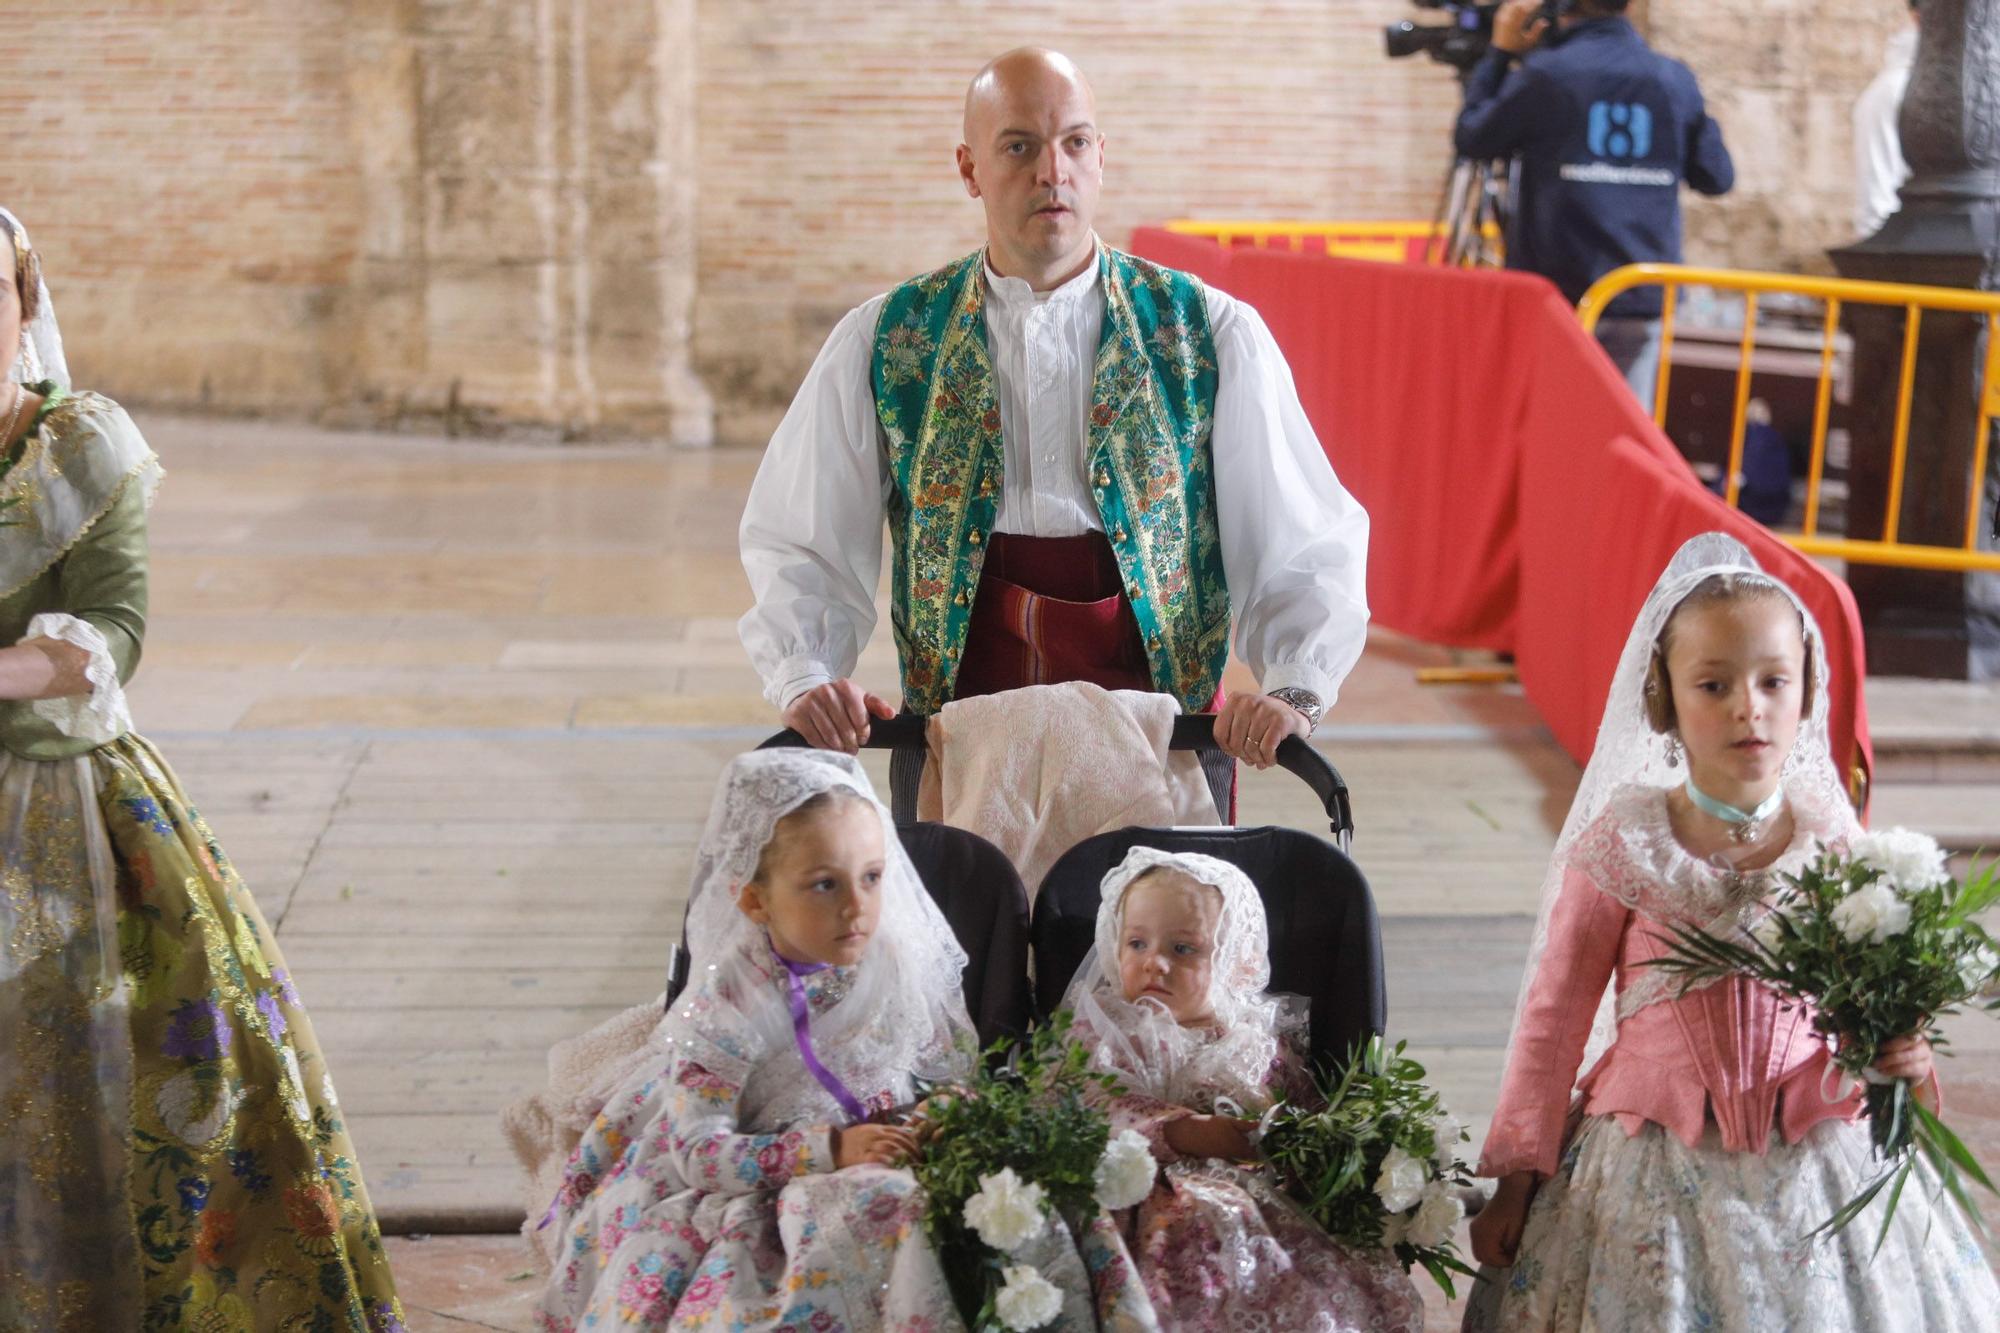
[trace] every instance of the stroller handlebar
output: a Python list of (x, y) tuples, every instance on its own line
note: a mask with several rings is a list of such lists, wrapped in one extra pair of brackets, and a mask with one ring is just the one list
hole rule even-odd
[[(1276, 754), (1277, 764), (1302, 780), (1318, 798), (1336, 838), (1344, 850), (1352, 833), (1353, 823), (1348, 786), (1332, 761), (1304, 739), (1293, 735), (1281, 743)], [(861, 748), (897, 750), (926, 749), (925, 717), (905, 714), (889, 720), (871, 720), (869, 734)], [(1175, 719), (1170, 748), (1175, 751), (1215, 751), (1214, 714), (1185, 714)], [(796, 731), (787, 729), (766, 740), (759, 748), (805, 748), (809, 743)]]

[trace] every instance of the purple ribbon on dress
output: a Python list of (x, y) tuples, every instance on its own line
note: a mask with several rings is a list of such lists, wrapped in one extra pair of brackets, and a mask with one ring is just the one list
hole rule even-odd
[(820, 1062), (812, 1047), (808, 1020), (809, 1010), (802, 977), (825, 969), (829, 965), (822, 963), (798, 963), (784, 957), (773, 949), (773, 956), (777, 957), (788, 973), (790, 1003), (796, 1043), (805, 1067), (840, 1104), (855, 1123), (867, 1120), (867, 1109), (843, 1082)]

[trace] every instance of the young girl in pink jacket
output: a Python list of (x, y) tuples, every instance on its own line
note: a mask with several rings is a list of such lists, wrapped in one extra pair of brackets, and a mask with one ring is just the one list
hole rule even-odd
[[(1824, 647), (1813, 617), (1733, 539), (1710, 533), (1683, 546), (1643, 607), (1620, 662), (1592, 758), (1555, 851), (1480, 1173), (1500, 1183), (1471, 1230), (1476, 1257), (1497, 1271), (1471, 1304), (1467, 1329), (1600, 1330), (1992, 1330), (2000, 1327), (2000, 1291), (1963, 1216), (1941, 1199), (1926, 1167), (1904, 1193), (1885, 1245), (1871, 1258), (1882, 1201), (1839, 1234), (1813, 1242), (1807, 1235), (1877, 1173), (1857, 1091), (1841, 1083), (1807, 1011), (1738, 976), (1680, 993), (1680, 977), (1643, 964), (1665, 952), (1667, 927), (1746, 932), (1761, 919), (1778, 876), (1859, 830), (1827, 746)], [(1919, 1082), (1918, 1095), (1936, 1103), (1929, 1043), (1914, 1035), (1885, 1046), (1878, 1072)]]

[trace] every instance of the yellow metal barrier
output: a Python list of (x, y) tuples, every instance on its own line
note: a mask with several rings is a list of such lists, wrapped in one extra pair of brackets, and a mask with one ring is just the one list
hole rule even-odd
[[(1256, 248), (1282, 247), (1298, 253), (1311, 249), (1337, 257), (1387, 262), (1442, 263), (1442, 228), (1427, 221), (1271, 221), (1227, 220), (1215, 221), (1181, 219), (1164, 222), (1164, 229), (1179, 234), (1209, 237), (1226, 248), (1246, 239)], [(1308, 240), (1321, 241), (1321, 246), (1308, 247)]]
[[(1612, 299), (1639, 286), (1663, 286), (1662, 341), (1653, 408), (1654, 421), (1664, 426), (1677, 300), (1680, 287), (1694, 285), (1742, 294), (1744, 310), (1724, 497), (1731, 506), (1737, 505), (1760, 294), (1785, 293), (1820, 299), (1825, 306), (1805, 509), (1800, 531), (1776, 534), (1803, 552), (1857, 563), (1955, 571), (2000, 570), (2000, 552), (1977, 550), (1991, 423), (2000, 413), (2000, 293), (1960, 289), (1642, 263), (1617, 269), (1594, 284), (1577, 305), (1584, 329), (1592, 331)], [(1818, 530), (1838, 321), (1842, 303), (1901, 306), (1906, 314), (1884, 531), (1879, 540), (1821, 535)], [(1987, 354), (1980, 384), (1969, 502), (1961, 546), (1913, 545), (1898, 540), (1919, 333), (1926, 310), (1983, 315), (1987, 322)]]

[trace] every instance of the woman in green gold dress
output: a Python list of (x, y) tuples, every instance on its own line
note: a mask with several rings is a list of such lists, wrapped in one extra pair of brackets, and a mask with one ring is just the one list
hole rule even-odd
[(211, 1333), (387, 1333), (404, 1327), (380, 1236), (323, 1059), (267, 923), (157, 750), (131, 730), (122, 687), (140, 657), (147, 600), (146, 511), (162, 470), (125, 411), (97, 394), (71, 392), (46, 288), (19, 220), (0, 212), (0, 431), (0, 646), (0, 734), (0, 1333), (190, 1329)]

